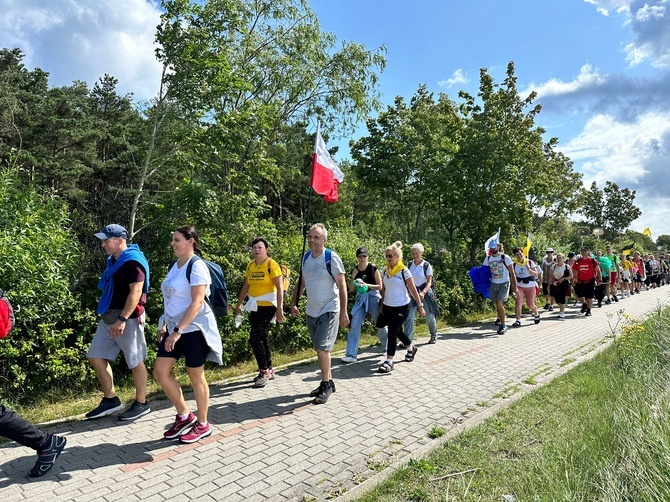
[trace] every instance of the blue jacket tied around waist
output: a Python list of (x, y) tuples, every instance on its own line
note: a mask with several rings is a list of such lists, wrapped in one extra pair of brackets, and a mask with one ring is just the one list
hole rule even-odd
[(113, 276), (120, 268), (124, 264), (129, 261), (137, 261), (144, 270), (146, 276), (143, 287), (143, 293), (148, 293), (150, 276), (149, 265), (144, 255), (136, 244), (130, 244), (121, 254), (117, 260), (113, 256), (109, 256), (107, 260), (106, 268), (98, 284), (98, 289), (103, 291), (97, 310), (97, 314), (103, 314), (108, 311), (113, 294), (114, 286)]

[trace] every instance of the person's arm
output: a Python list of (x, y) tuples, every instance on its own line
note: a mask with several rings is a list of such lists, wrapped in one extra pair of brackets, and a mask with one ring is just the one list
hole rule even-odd
[(238, 300), (237, 305), (234, 311), (234, 315), (238, 316), (241, 312), (241, 308), (245, 298), (247, 297), (249, 286), (249, 285), (246, 278), (245, 281), (241, 289)]
[(191, 303), (180, 320), (176, 327), (180, 331), (174, 331), (168, 334), (165, 344), (166, 351), (171, 352), (174, 348), (177, 341), (181, 338), (183, 330), (186, 329), (197, 316), (205, 301), (205, 295), (207, 288), (207, 284), (195, 285), (190, 287), (191, 291)]
[(354, 286), (353, 281), (355, 280), (356, 276), (357, 267), (354, 267), (351, 272), (351, 281), (348, 286), (348, 290), (351, 292), (355, 291), (354, 290)]
[(508, 263), (507, 268), (509, 272), (511, 290), (515, 295), (516, 293), (517, 287), (517, 283), (515, 274), (513, 266), (513, 264), (509, 264)]
[(144, 281), (140, 281), (129, 284), (129, 293), (127, 297), (123, 308), (117, 320), (113, 324), (110, 330), (110, 338), (117, 338), (122, 335), (126, 325), (126, 322), (119, 318), (123, 317), (125, 319), (131, 316), (138, 304), (142, 294), (143, 290)]
[(275, 285), (277, 292), (277, 303), (276, 320), (281, 323), (285, 320), (283, 310), (283, 293), (282, 289), (283, 285), (283, 278), (280, 274), (279, 276), (272, 278), (273, 284)]
[(418, 311), (421, 317), (425, 317), (426, 313), (422, 302), (422, 298), (419, 293), (414, 283), (413, 277), (410, 273), (410, 275), (405, 281), (410, 294), (415, 301), (418, 307)]
[(569, 272), (569, 275), (567, 279), (571, 282), (574, 280), (574, 276), (573, 272), (572, 267), (566, 264), (566, 266)]
[(290, 309), (292, 315), (297, 316), (299, 313), (298, 306), (298, 302), (304, 291), (305, 286), (304, 285), (304, 278), (301, 272), (298, 282), (295, 287)]
[(381, 275), (379, 271), (379, 269), (375, 269), (374, 280), (375, 280), (375, 284), (368, 284), (369, 289), (377, 290), (378, 291), (382, 291), (383, 285), (382, 287), (382, 282)]
[(348, 297), (344, 273), (340, 273), (333, 276), (333, 278), (338, 288), (339, 299), (340, 303), (340, 326), (345, 327), (349, 325), (349, 318), (347, 310), (348, 302)]
[(594, 266), (594, 270), (596, 282), (596, 284), (598, 284), (602, 283), (602, 272), (600, 267), (599, 264), (596, 263)]

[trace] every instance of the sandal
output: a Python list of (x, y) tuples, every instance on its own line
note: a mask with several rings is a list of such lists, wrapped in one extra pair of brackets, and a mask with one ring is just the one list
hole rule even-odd
[(394, 369), (394, 365), (393, 362), (389, 361), (384, 361), (384, 363), (379, 367), (378, 371), (382, 373), (389, 373)]
[(521, 325), (521, 324), (520, 320), (516, 320), (512, 325), (512, 327), (520, 327)]
[(411, 362), (414, 360), (416, 353), (418, 349), (415, 345), (413, 351), (408, 350), (406, 355), (405, 357), (405, 361), (407, 362)]

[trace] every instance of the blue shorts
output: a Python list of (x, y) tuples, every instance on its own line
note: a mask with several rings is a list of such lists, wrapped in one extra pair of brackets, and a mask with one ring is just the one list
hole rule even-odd
[(170, 358), (178, 360), (184, 356), (186, 367), (195, 368), (203, 366), (210, 349), (205, 340), (204, 336), (200, 330), (184, 333), (175, 344), (173, 351), (169, 352), (165, 350), (165, 342), (168, 336), (164, 336), (159, 345), (157, 357)]

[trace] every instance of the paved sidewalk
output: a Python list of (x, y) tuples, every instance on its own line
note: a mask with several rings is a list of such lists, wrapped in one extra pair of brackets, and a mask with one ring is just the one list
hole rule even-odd
[[(670, 301), (670, 287), (663, 287), (593, 310), (593, 318), (578, 317), (578, 308), (569, 308), (566, 320), (557, 319), (557, 311), (542, 314), (542, 323), (534, 325), (531, 317), (524, 317), (522, 326), (499, 336), (491, 322), (466, 326), (439, 335), (437, 345), (425, 345), (426, 339), (418, 340), (419, 351), (413, 363), (400, 362), (405, 351), (398, 351), (395, 371), (387, 375), (377, 373), (381, 353), (371, 349), (360, 354), (358, 363), (347, 365), (334, 358), (333, 375), (337, 389), (326, 405), (312, 405), (308, 393), (321, 381), (316, 363), (282, 370), (264, 389), (251, 388), (251, 379), (211, 386), (210, 419), (215, 434), (192, 446), (162, 439), (162, 433), (173, 421), (174, 411), (167, 401), (152, 401), (152, 413), (130, 423), (120, 421), (114, 416), (91, 421), (77, 420), (52, 427), (51, 431), (66, 435), (69, 443), (50, 475), (36, 481), (25, 477), (35, 460), (33, 451), (12, 443), (0, 445), (0, 500), (5, 501), (178, 501), (187, 500), (246, 501), (323, 500), (342, 493), (348, 500), (414, 454), (423, 453), (440, 442), (428, 438), (428, 433), (435, 424), (447, 429), (472, 425), (532, 386), (524, 382), (530, 378), (544, 383), (595, 352), (612, 340), (607, 315), (622, 310), (640, 320)], [(189, 405), (195, 406), (192, 395), (187, 396)]]

